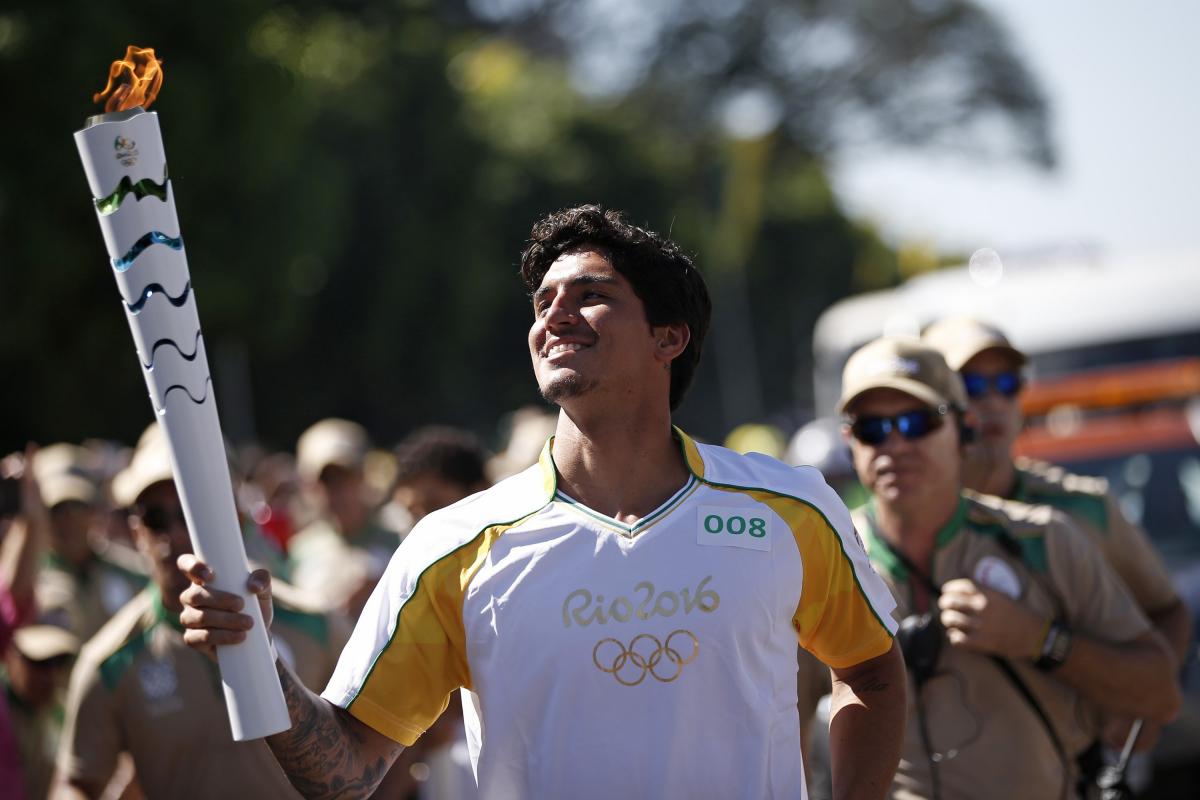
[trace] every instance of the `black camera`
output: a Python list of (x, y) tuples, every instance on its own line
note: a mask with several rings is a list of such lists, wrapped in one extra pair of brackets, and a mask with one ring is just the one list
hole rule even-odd
[(935, 674), (939, 657), (947, 636), (937, 611), (907, 616), (901, 622), (896, 635), (906, 664), (918, 686), (924, 683)]

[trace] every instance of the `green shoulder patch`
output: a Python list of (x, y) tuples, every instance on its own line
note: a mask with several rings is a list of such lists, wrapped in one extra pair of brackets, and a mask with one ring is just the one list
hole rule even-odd
[(101, 678), (107, 688), (111, 691), (115, 689), (124, 674), (139, 654), (145, 649), (149, 632), (153, 626), (139, 631), (116, 651), (101, 662), (99, 669)]
[(329, 644), (329, 624), (327, 619), (323, 614), (309, 613), (278, 605), (274, 609), (274, 622), (299, 630), (324, 646)]
[[(1048, 558), (1044, 538), (1040, 533), (1029, 533), (1015, 534), (1000, 524), (983, 522), (972, 519), (967, 523), (971, 528), (982, 535), (998, 540), (1003, 548), (1010, 551), (1012, 555), (1019, 558), (1033, 572), (1044, 574), (1048, 571)], [(1014, 548), (1018, 552), (1011, 552)]]
[(1065, 491), (1063, 492), (1048, 492), (1044, 493), (1030, 492), (1029, 502), (1048, 505), (1068, 515), (1081, 518), (1106, 535), (1109, 531), (1107, 506), (1104, 497), (1078, 492)]

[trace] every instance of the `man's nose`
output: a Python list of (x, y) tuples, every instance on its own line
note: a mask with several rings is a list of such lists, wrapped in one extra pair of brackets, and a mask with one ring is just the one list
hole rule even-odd
[(554, 328), (572, 325), (578, 323), (578, 311), (565, 295), (555, 296), (548, 309), (545, 318), (545, 324), (547, 328)]

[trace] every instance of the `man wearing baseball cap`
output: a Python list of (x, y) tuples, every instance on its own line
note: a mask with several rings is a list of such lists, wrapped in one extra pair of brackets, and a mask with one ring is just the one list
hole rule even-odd
[(57, 443), (38, 450), (33, 466), (51, 519), (49, 552), (37, 580), (37, 598), (40, 620), (71, 630), (83, 642), (94, 635), (108, 619), (146, 585), (147, 576), (118, 564), (97, 550), (98, 518), (101, 501), (99, 489), (87, 469), (84, 450), (74, 444)]
[(1090, 742), (1089, 731), (1078, 722), (1098, 709), (1165, 720), (1176, 714), (1180, 698), (1167, 645), (1146, 620), (1099, 554), (1062, 516), (1051, 510), (962, 493), (962, 447), (969, 434), (966, 396), (960, 379), (938, 352), (912, 339), (884, 339), (865, 345), (846, 362), (839, 409), (857, 473), (873, 499), (853, 515), (874, 566), (892, 590), (904, 621), (899, 634), (910, 673), (908, 728), (894, 787), (896, 797), (951, 798), (1069, 797), (1075, 789), (1075, 758)]
[(297, 443), (297, 470), (304, 489), (316, 506), (317, 518), (297, 533), (289, 543), (293, 582), (300, 588), (313, 593), (323, 601), (356, 617), (369, 593), (381, 576), (401, 540), (400, 534), (382, 524), (375, 514), (364, 476), (364, 468), (370, 444), (365, 430), (358, 424), (344, 419), (326, 418), (312, 425), (302, 434)]
[(0, 671), (0, 688), (5, 692), (14, 732), (19, 746), (26, 795), (30, 798), (46, 798), (54, 772), (56, 743), (62, 728), (62, 693), (72, 660), (79, 649), (79, 639), (72, 633), (57, 626), (39, 623), (20, 627), (14, 633), (11, 645), (2, 657), (4, 669)]
[[(1028, 360), (998, 328), (973, 318), (958, 316), (936, 321), (925, 332), (923, 341), (943, 354), (949, 366), (962, 376), (970, 410), (978, 422), (976, 439), (964, 452), (964, 486), (971, 490), (1027, 503), (1048, 505), (1067, 515), (1101, 552), (1155, 628), (1167, 639), (1180, 662), (1186, 657), (1192, 623), (1186, 606), (1177, 595), (1166, 567), (1145, 532), (1126, 518), (1104, 478), (1081, 476), (1043, 462), (1013, 456), (1013, 446), (1024, 422), (1019, 399), (1025, 383), (1022, 371)], [(1128, 725), (1117, 720), (1106, 733), (1110, 744), (1120, 747)], [(1155, 738), (1152, 726), (1142, 728), (1138, 750), (1150, 748)]]
[[(193, 550), (174, 481), (164, 433), (155, 424), (142, 436), (130, 465), (113, 479), (115, 501), (129, 510), (131, 531), (152, 577), (149, 587), (130, 601), (83, 648), (71, 675), (65, 726), (58, 759), (59, 783), (66, 796), (99, 797), (114, 774), (119, 753), (130, 753), (139, 785), (149, 797), (205, 798), (227, 796), (296, 797), (295, 793), (263, 741), (235, 742), (231, 739), (216, 663), (185, 645), (178, 617), (182, 607), (178, 596), (190, 583), (175, 565), (179, 556)], [(287, 600), (276, 604), (273, 631), (280, 658), (293, 665), (301, 679), (316, 687), (332, 673), (337, 652), (349, 634), (347, 624), (317, 610), (300, 608)], [(275, 588), (277, 598), (297, 595), (282, 583)]]

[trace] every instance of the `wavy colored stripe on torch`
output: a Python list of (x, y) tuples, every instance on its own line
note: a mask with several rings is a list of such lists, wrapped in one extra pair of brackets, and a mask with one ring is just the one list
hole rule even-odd
[(112, 266), (118, 272), (124, 272), (132, 266), (134, 261), (141, 253), (154, 244), (160, 244), (165, 245), (175, 250), (181, 250), (183, 246), (182, 237), (174, 238), (158, 231), (152, 231), (139, 238), (124, 256), (118, 259), (112, 259)]
[(157, 340), (151, 348), (150, 359), (149, 363), (142, 362), (143, 367), (147, 370), (152, 370), (154, 366), (155, 355), (160, 347), (169, 345), (175, 349), (185, 361), (194, 362), (199, 352), (199, 343), (201, 336), (201, 331), (197, 330), (193, 349), (190, 354), (183, 351), (183, 350), (175, 340), (167, 338)]
[(207, 401), (211, 384), (211, 376), (207, 376), (205, 380), (203, 395), (198, 399), (192, 396), (190, 391), (184, 384), (174, 384), (166, 389), (163, 393), (163, 397), (164, 409), (156, 409), (160, 414), (164, 413), (166, 401), (167, 397), (175, 390), (183, 391), (188, 398), (193, 404), (200, 405)]
[(185, 286), (181, 294), (177, 297), (172, 297), (166, 293), (165, 288), (159, 283), (151, 283), (143, 289), (140, 297), (135, 303), (125, 303), (130, 312), (136, 315), (143, 309), (148, 301), (156, 292), (163, 294), (172, 305), (178, 308), (185, 304), (190, 293), (190, 280)]
[(117, 188), (106, 197), (95, 200), (97, 211), (103, 216), (111, 215), (119, 209), (126, 196), (132, 193), (138, 201), (150, 195), (164, 202), (167, 200), (167, 180), (166, 171), (164, 167), (164, 177), (161, 183), (156, 182), (149, 178), (143, 179), (134, 184), (128, 176), (123, 177)]

